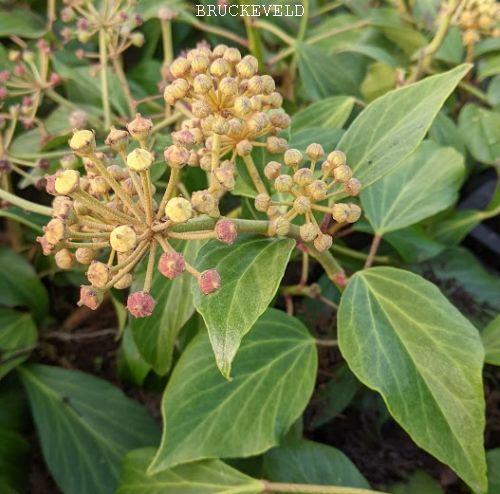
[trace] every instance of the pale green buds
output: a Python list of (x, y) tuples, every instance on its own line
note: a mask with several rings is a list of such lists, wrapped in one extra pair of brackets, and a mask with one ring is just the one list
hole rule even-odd
[(193, 209), (190, 203), (187, 199), (181, 197), (177, 197), (169, 200), (165, 208), (165, 213), (168, 218), (175, 223), (183, 223), (189, 220), (193, 215)]
[(274, 180), (279, 176), (281, 172), (282, 166), (279, 162), (275, 161), (271, 161), (265, 166), (264, 170), (264, 174), (268, 180)]
[(179, 78), (183, 77), (189, 73), (190, 67), (190, 62), (186, 58), (180, 57), (175, 59), (169, 67), (170, 72), (175, 78)]
[(293, 176), (293, 181), (298, 185), (302, 187), (304, 187), (312, 183), (313, 179), (314, 179), (313, 172), (308, 168), (301, 168), (296, 171)]
[(362, 185), (360, 181), (359, 180), (355, 178), (351, 178), (344, 184), (344, 188), (347, 193), (352, 196), (357, 196), (361, 190)]
[(64, 238), (66, 229), (64, 221), (55, 217), (54, 219), (50, 220), (48, 224), (44, 228), (44, 235), (47, 240), (50, 244), (55, 245), (58, 243)]
[(89, 265), (95, 257), (95, 252), (92, 248), (86, 247), (80, 247), (76, 249), (75, 253), (75, 257), (76, 259), (80, 264)]
[(120, 130), (113, 127), (112, 126), (111, 130), (106, 139), (105, 142), (112, 150), (118, 153), (125, 153), (128, 147), (129, 133), (124, 130)]
[(285, 236), (289, 233), (290, 229), (290, 221), (282, 216), (280, 216), (270, 221), (268, 229), (268, 236)]
[(351, 168), (349, 166), (345, 165), (341, 165), (333, 169), (333, 175), (336, 181), (344, 183), (348, 182), (352, 177), (353, 173)]
[(128, 123), (127, 128), (128, 131), (132, 137), (142, 143), (147, 140), (151, 132), (153, 125), (151, 120), (143, 117), (139, 114), (136, 114), (136, 117), (132, 121)]
[(64, 170), (57, 176), (55, 182), (54, 187), (57, 194), (62, 195), (69, 195), (76, 191), (79, 187), (79, 179), (80, 175), (78, 171), (74, 170)]
[(307, 192), (313, 201), (322, 201), (326, 199), (327, 191), (327, 185), (324, 181), (320, 180), (315, 180), (307, 186)]
[(353, 223), (359, 220), (359, 219), (361, 215), (361, 209), (358, 205), (354, 204), (348, 204), (349, 208), (346, 221), (349, 223)]
[(331, 248), (333, 241), (332, 237), (329, 235), (321, 233), (319, 233), (317, 237), (314, 240), (314, 246), (317, 250), (321, 252), (326, 251)]
[(285, 165), (292, 167), (297, 167), (301, 162), (303, 158), (303, 156), (301, 152), (297, 149), (288, 149), (284, 154), (284, 161)]
[(299, 231), (301, 239), (305, 242), (310, 242), (314, 240), (317, 236), (319, 232), (317, 226), (314, 224), (310, 222), (301, 225)]
[(311, 202), (309, 198), (305, 196), (299, 196), (294, 200), (293, 207), (298, 214), (303, 214), (310, 210)]
[(108, 282), (110, 278), (110, 268), (105, 264), (99, 261), (91, 261), (91, 263), (87, 271), (86, 275), (93, 287), (98, 288), (104, 288)]
[(269, 195), (265, 193), (262, 193), (257, 195), (254, 202), (256, 210), (262, 212), (266, 212), (269, 208), (271, 204), (271, 199)]
[(293, 180), (291, 176), (283, 174), (284, 175), (280, 175), (275, 179), (274, 184), (276, 191), (281, 192), (289, 192), (291, 189), (293, 185)]
[(83, 156), (91, 154), (95, 151), (96, 144), (95, 143), (95, 136), (93, 131), (87, 130), (79, 130), (75, 132), (70, 140), (69, 144), (71, 148), (75, 153)]
[(332, 166), (334, 168), (341, 166), (346, 165), (347, 161), (346, 155), (341, 151), (339, 150), (335, 150), (328, 155), (327, 160)]
[(140, 148), (135, 148), (132, 152), (128, 154), (126, 161), (127, 167), (136, 172), (140, 172), (149, 169), (152, 164), (154, 160), (153, 154), (144, 149)]
[(336, 222), (341, 223), (347, 222), (347, 220), (350, 209), (348, 205), (343, 203), (337, 203), (332, 206), (332, 217)]
[(54, 259), (57, 266), (61, 269), (67, 270), (72, 268), (75, 259), (73, 254), (67, 249), (61, 249), (55, 254)]
[(127, 225), (122, 225), (117, 227), (111, 232), (110, 237), (110, 244), (112, 248), (118, 252), (127, 252), (133, 249), (136, 245), (137, 241), (137, 237), (135, 232), (133, 228)]
[(311, 161), (317, 161), (323, 157), (325, 153), (323, 148), (320, 144), (316, 143), (312, 143), (307, 146), (306, 150), (306, 154)]

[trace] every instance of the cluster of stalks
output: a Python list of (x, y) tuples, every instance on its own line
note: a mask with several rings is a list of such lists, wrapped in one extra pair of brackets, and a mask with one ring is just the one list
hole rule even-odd
[[(295, 238), (303, 250), (317, 258), (332, 280), (340, 286), (345, 285), (345, 274), (329, 252), (333, 237), (324, 232), (333, 218), (340, 225), (356, 221), (361, 214), (358, 205), (335, 202), (341, 197), (358, 195), (360, 184), (353, 176), (342, 151), (333, 151), (326, 157), (320, 144), (310, 144), (305, 152), (311, 164), (301, 168), (303, 156), (299, 150), (288, 148), (287, 141), (277, 134), (289, 125), (290, 118), (281, 110), (282, 100), (271, 77), (257, 75), (257, 60), (251, 56), (242, 57), (238, 50), (220, 44), (212, 50), (200, 47), (173, 61), (168, 68), (170, 83), (163, 92), (168, 105), (184, 105), (190, 114), (171, 135), (173, 143), (164, 150), (164, 158), (156, 166), (168, 166), (170, 173), (164, 194), (157, 194), (149, 170), (156, 160), (152, 149), (154, 129), (152, 120), (137, 115), (123, 130), (112, 127), (105, 141), (107, 148), (97, 150), (93, 130), (76, 130), (69, 144), (74, 154), (61, 159), (62, 169), (47, 177), (47, 191), (55, 196), (51, 219), (38, 239), (46, 255), (53, 254), (59, 268), (70, 269), (76, 262), (88, 266), (86, 274), (90, 284), (81, 287), (80, 303), (96, 310), (109, 288), (126, 289), (132, 284), (134, 268), (146, 258), (146, 273), (142, 290), (130, 293), (126, 307), (134, 317), (146, 317), (152, 313), (156, 302), (149, 294), (155, 265), (161, 274), (172, 280), (186, 271), (195, 278), (202, 293), (208, 295), (218, 290), (223, 282), (215, 268), (200, 272), (173, 248), (171, 240), (197, 241), (203, 239), (215, 239), (227, 244), (233, 243), (240, 232)], [(236, 185), (236, 159), (241, 159), (246, 166), (255, 188), (257, 210), (266, 212), (270, 220), (247, 220), (221, 217), (219, 202)], [(181, 182), (184, 166), (198, 166), (207, 173), (208, 187), (189, 194)], [(251, 152), (256, 147), (265, 147), (268, 152), (281, 155), (284, 165), (274, 160), (260, 171), (252, 159)], [(272, 181), (275, 193), (271, 196), (267, 189), (266, 179)], [(315, 216), (323, 214), (322, 227)], [(84, 172), (79, 171), (79, 159), (83, 162)], [(299, 218), (306, 219), (299, 226)]]
[[(46, 255), (54, 254), (57, 266), (69, 270), (75, 262), (88, 266), (86, 274), (90, 284), (81, 287), (80, 304), (96, 309), (102, 300), (104, 292), (111, 288), (124, 289), (130, 286), (133, 279), (132, 272), (143, 258), (147, 258), (146, 274), (142, 290), (130, 294), (127, 303), (128, 311), (136, 317), (150, 316), (156, 303), (149, 293), (155, 264), (162, 275), (172, 280), (185, 271), (197, 279), (200, 290), (207, 295), (219, 289), (220, 277), (216, 270), (197, 271), (171, 246), (170, 239), (185, 239), (216, 238), (225, 243), (232, 243), (236, 237), (236, 229), (230, 220), (220, 219), (212, 230), (194, 231), (190, 234), (176, 233), (172, 227), (185, 223), (196, 214), (188, 198), (175, 197), (178, 172), (186, 163), (182, 159), (183, 154), (179, 147), (173, 146), (165, 151), (166, 162), (171, 168), (170, 180), (159, 204), (154, 200), (155, 188), (151, 180), (150, 168), (155, 158), (148, 145), (152, 124), (150, 120), (138, 116), (123, 130), (112, 129), (105, 142), (115, 154), (116, 160), (111, 161), (104, 153), (97, 151), (93, 132), (88, 130), (75, 131), (70, 143), (73, 152), (83, 160), (85, 175), (74, 169), (61, 170), (47, 178), (47, 191), (56, 196), (53, 202), (53, 218), (44, 229), (44, 235), (38, 239)], [(138, 146), (129, 151), (131, 137)], [(163, 251), (158, 261), (156, 253), (159, 246)]]

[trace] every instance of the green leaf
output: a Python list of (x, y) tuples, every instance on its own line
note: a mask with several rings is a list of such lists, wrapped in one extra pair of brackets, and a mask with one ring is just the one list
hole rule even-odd
[(495, 449), (487, 451), (488, 477), (488, 494), (494, 494), (500, 491), (500, 448)]
[[(181, 329), (195, 311), (190, 290), (191, 277), (186, 273), (173, 280), (169, 280), (156, 271), (153, 278), (151, 293), (158, 304), (157, 308), (151, 317), (142, 319), (130, 318), (130, 327), (136, 344), (142, 356), (152, 367), (154, 371), (160, 375), (164, 375), (170, 370), (175, 342)], [(191, 242), (184, 242), (182, 252), (187, 262), (193, 264), (201, 246), (200, 242)]]
[(441, 111), (438, 114), (429, 130), (429, 138), (442, 146), (446, 147), (450, 146), (455, 148), (460, 154), (465, 154), (466, 148), (461, 135), (455, 123), (451, 118)]
[(150, 448), (131, 451), (125, 458), (119, 487), (115, 494), (164, 494), (168, 493), (175, 494), (257, 494), (263, 492), (264, 487), (261, 481), (253, 479), (241, 473), (219, 460), (209, 460), (182, 465), (168, 470), (163, 470), (153, 475), (146, 474), (147, 468), (154, 456), (154, 450)]
[(361, 198), (362, 206), (365, 214), (376, 233), (380, 235), (406, 227), (416, 223), (447, 208), (457, 200), (458, 192), (464, 177), (465, 169), (463, 156), (453, 148), (443, 148), (431, 141), (423, 143), (394, 170), (376, 183), (362, 191)]
[(311, 100), (320, 100), (334, 94), (346, 94), (356, 96), (361, 96), (358, 88), (364, 76), (364, 68), (365, 64), (359, 62), (359, 58), (352, 54), (330, 54), (325, 50), (316, 46), (310, 45), (303, 43), (297, 43), (296, 48), (298, 56), (298, 66), (304, 87), (305, 91)]
[(285, 441), (283, 445), (272, 449), (264, 455), (264, 470), (267, 478), (272, 481), (277, 482), (305, 484), (330, 485), (370, 489), (369, 485), (353, 463), (338, 449), (316, 442), (299, 439), (291, 439)]
[(27, 359), (37, 340), (37, 329), (30, 315), (20, 313), (10, 309), (4, 309), (0, 308), (0, 379), (22, 362)]
[(48, 312), (48, 296), (45, 288), (31, 265), (21, 256), (8, 248), (0, 247), (0, 271), (2, 274), (0, 277), (0, 306), (12, 307), (21, 306), (26, 306), (30, 308), (35, 318), (42, 319)]
[(137, 386), (141, 386), (149, 372), (151, 370), (151, 366), (144, 360), (138, 349), (133, 337), (130, 327), (126, 327), (123, 332), (122, 342), (119, 351), (117, 361), (118, 372), (121, 379), (131, 382)]
[(292, 118), (291, 128), (292, 134), (299, 130), (306, 129), (309, 127), (332, 128), (342, 128), (350, 115), (354, 104), (354, 98), (347, 96), (335, 96), (315, 102), (306, 108), (296, 113)]
[(231, 371), (231, 363), (237, 351), (243, 336), (248, 333), (259, 317), (270, 304), (278, 288), (295, 243), (292, 239), (271, 239), (242, 236), (232, 245), (224, 245), (214, 241), (207, 243), (200, 251), (196, 268), (201, 271), (213, 268), (217, 269), (221, 278), (221, 288), (213, 294), (203, 296), (196, 282), (193, 283), (194, 305), (205, 321), (217, 364), (222, 374), (228, 379)]
[(432, 227), (432, 234), (437, 241), (449, 246), (458, 245), (467, 235), (467, 234), (481, 222), (483, 218), (483, 212), (476, 210), (454, 210), (447, 218)]
[(419, 82), (387, 93), (370, 104), (361, 112), (342, 138), (337, 147), (346, 153), (349, 165), (353, 168), (354, 173), (361, 181), (364, 187), (369, 186), (394, 169), (407, 156), (414, 151), (425, 135), (444, 102), (470, 68), (470, 65), (462, 65), (447, 72), (427, 78)]
[[(13, 430), (0, 427), (0, 488), (2, 481), (12, 488), (18, 489), (24, 491), (26, 476), (25, 465), (30, 448), (28, 443), (21, 434)], [(0, 489), (2, 493), (6, 492), (2, 489)]]
[(99, 494), (113, 493), (116, 487), (122, 459), (126, 452), (139, 447), (155, 445), (158, 435), (157, 426), (142, 406), (125, 396), (123, 392), (107, 382), (82, 372), (41, 365), (31, 365), (19, 368), (21, 377), (28, 394), (39, 438), (41, 442), (44, 458), (52, 475), (65, 494)]
[(15, 8), (9, 9), (3, 6), (0, 10), (0, 37), (9, 37), (15, 35), (23, 38), (38, 39), (45, 33), (45, 27), (42, 18), (38, 16), (31, 10), (27, 8)]
[[(243, 341), (234, 363), (234, 378), (230, 381), (225, 380), (214, 365), (210, 352), (210, 342), (205, 332), (198, 334), (183, 353), (173, 372), (164, 394), (162, 405), (164, 428), (160, 447), (150, 468), (151, 474), (181, 464), (208, 458), (218, 458), (247, 457), (259, 454), (276, 445), (304, 410), (313, 391), (317, 367), (317, 354), (314, 340), (303, 325), (296, 319), (280, 311), (270, 309), (263, 314)], [(251, 302), (252, 297), (246, 296), (247, 303)], [(268, 269), (274, 264), (269, 259)]]
[(496, 365), (500, 365), (500, 314), (494, 319), (492, 320), (482, 332), (481, 335), (483, 343), (485, 350), (485, 362), (491, 364)]
[(447, 464), (476, 491), (482, 493), (486, 492), (486, 469), (483, 445), (484, 411), (482, 372), (484, 353), (478, 332), (471, 324), (442, 294), (435, 285), (410, 272), (388, 267), (378, 267), (358, 272), (352, 277), (342, 297), (338, 317), (339, 342), (341, 351), (352, 370), (363, 383), (381, 394), (391, 414), (409, 434), (418, 446), (428, 451), (442, 462)]
[(500, 160), (500, 113), (494, 111), (490, 111), (473, 104), (467, 104), (462, 109), (459, 116), (458, 123), (459, 129), (468, 149), (474, 158), (482, 163), (493, 164)]
[(398, 484), (390, 489), (391, 494), (443, 494), (443, 490), (436, 480), (423, 471), (416, 471), (411, 477), (407, 484)]
[(371, 64), (361, 86), (361, 91), (364, 98), (368, 102), (372, 101), (388, 92), (396, 87), (397, 74), (395, 68), (383, 63), (378, 62)]

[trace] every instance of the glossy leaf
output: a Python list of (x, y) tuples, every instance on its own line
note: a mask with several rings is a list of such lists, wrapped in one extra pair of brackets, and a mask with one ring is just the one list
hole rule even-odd
[(233, 359), (244, 335), (248, 333), (261, 314), (266, 310), (273, 298), (283, 276), (295, 242), (289, 239), (272, 239), (244, 236), (232, 245), (223, 245), (215, 241), (208, 242), (200, 251), (196, 266), (199, 271), (216, 268), (221, 276), (221, 288), (215, 293), (208, 295), (202, 295), (195, 279), (192, 286), (194, 295), (194, 305), (205, 321), (217, 364), (223, 375), (229, 379)]
[(267, 452), (264, 457), (264, 467), (266, 478), (272, 481), (277, 482), (305, 484), (330, 485), (370, 489), (369, 485), (353, 463), (339, 450), (327, 445), (311, 441), (299, 439), (285, 440), (284, 444)]
[(471, 67), (468, 65), (462, 65), (447, 72), (427, 78), (419, 82), (387, 93), (370, 104), (358, 116), (342, 138), (337, 147), (346, 153), (349, 165), (353, 168), (355, 176), (359, 178), (365, 188), (375, 182), (398, 166), (404, 158), (414, 151), (425, 135), (444, 102)]
[(482, 332), (481, 335), (483, 342), (485, 350), (485, 362), (491, 364), (500, 365), (500, 314), (494, 319), (492, 320)]
[(129, 450), (144, 446), (155, 445), (159, 432), (156, 425), (143, 407), (127, 397), (119, 390), (107, 382), (79, 371), (73, 371), (42, 365), (32, 365), (20, 368), (20, 375), (28, 394), (33, 415), (45, 460), (53, 477), (65, 494), (77, 494), (114, 493), (123, 457)]
[(361, 199), (364, 212), (375, 232), (380, 235), (403, 228), (419, 222), (423, 219), (445, 209), (457, 200), (459, 189), (464, 177), (465, 171), (462, 155), (452, 148), (443, 148), (430, 141), (421, 144), (417, 150), (403, 161), (398, 168), (362, 192)]
[[(191, 277), (186, 273), (172, 280), (168, 280), (156, 270), (153, 279), (151, 294), (157, 302), (157, 306), (151, 317), (142, 319), (130, 318), (130, 327), (136, 344), (142, 356), (152, 367), (156, 373), (163, 375), (167, 373), (171, 366), (174, 346), (180, 330), (195, 311), (190, 290)], [(182, 252), (187, 262), (193, 264), (195, 260), (201, 244), (200, 242), (185, 242)], [(138, 283), (143, 282), (139, 278)]]
[(487, 451), (488, 476), (488, 494), (494, 494), (500, 491), (500, 448), (495, 449)]
[(468, 104), (461, 110), (458, 121), (459, 129), (469, 151), (475, 159), (484, 163), (493, 164), (500, 159), (500, 113), (494, 111), (490, 111), (473, 104)]
[(151, 474), (184, 463), (210, 458), (248, 457), (259, 454), (276, 445), (306, 407), (314, 386), (317, 367), (317, 354), (314, 340), (303, 325), (296, 319), (280, 311), (270, 309), (262, 315), (244, 340), (234, 362), (233, 379), (229, 382), (219, 373), (210, 354), (210, 343), (205, 332), (198, 334), (183, 353), (173, 372), (164, 394), (162, 405), (164, 427), (161, 445), (150, 468)]
[(381, 394), (390, 412), (418, 445), (452, 468), (477, 492), (486, 492), (486, 469), (483, 445), (484, 407), (482, 372), (484, 353), (478, 332), (471, 324), (441, 293), (435, 285), (412, 273), (395, 268), (381, 267), (358, 272), (353, 277), (343, 295), (339, 309), (338, 324), (340, 349), (352, 370), (363, 383)]
[(261, 481), (253, 479), (232, 468), (219, 460), (208, 460), (181, 465), (171, 469), (160, 471), (152, 476), (146, 473), (148, 467), (154, 455), (154, 450), (149, 448), (132, 451), (125, 458), (120, 483), (116, 494), (162, 494), (166, 493), (177, 494), (257, 494), (263, 492), (263, 485)]
[(25, 467), (28, 454), (30, 450), (29, 442), (18, 432), (9, 428), (0, 427), (0, 492), (5, 492), (2, 488), (2, 481), (12, 489), (17, 489), (24, 491), (26, 480), (26, 474)]
[(443, 494), (443, 490), (436, 480), (423, 471), (416, 471), (411, 477), (407, 483), (398, 484), (390, 489), (390, 494)]
[(31, 10), (27, 8), (15, 8), (9, 9), (4, 7), (0, 9), (0, 37), (9, 37), (15, 35), (24, 38), (37, 39), (45, 33), (44, 21)]
[(369, 68), (361, 86), (361, 91), (363, 96), (366, 101), (370, 102), (383, 95), (396, 87), (397, 72), (394, 68), (383, 63), (377, 62), (372, 64)]
[(30, 315), (28, 314), (23, 314), (13, 310), (0, 308), (0, 379), (22, 362), (27, 359), (37, 340), (37, 329)]
[(117, 358), (117, 367), (120, 378), (124, 380), (132, 383), (140, 387), (151, 369), (151, 367), (144, 359), (140, 353), (134, 340), (130, 327), (126, 327), (123, 332), (121, 346)]
[(48, 313), (48, 297), (45, 288), (31, 265), (21, 256), (8, 248), (0, 247), (0, 271), (2, 274), (0, 277), (0, 306), (14, 307), (19, 306), (25, 306), (30, 308), (36, 318), (41, 319)]
[(292, 118), (291, 128), (292, 134), (299, 130), (311, 127), (330, 128), (342, 128), (350, 115), (354, 104), (354, 98), (349, 96), (334, 96), (318, 101), (308, 106), (304, 109), (296, 113)]

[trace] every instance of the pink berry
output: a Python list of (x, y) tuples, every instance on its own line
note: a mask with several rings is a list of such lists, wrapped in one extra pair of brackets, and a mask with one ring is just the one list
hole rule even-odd
[(185, 268), (185, 261), (182, 255), (178, 253), (174, 252), (169, 252), (162, 254), (159, 260), (158, 267), (159, 272), (166, 277), (170, 279), (174, 279), (184, 272)]
[(102, 294), (103, 293), (91, 286), (82, 285), (80, 291), (80, 299), (77, 305), (80, 306), (86, 306), (92, 310), (96, 310), (104, 298)]
[(210, 269), (201, 273), (198, 279), (198, 283), (201, 290), (205, 295), (211, 294), (219, 289), (221, 285), (221, 279), (219, 274), (216, 269)]
[(232, 244), (235, 240), (237, 236), (237, 229), (235, 224), (231, 220), (225, 219), (220, 219), (215, 226), (215, 230), (216, 238), (221, 242), (227, 244)]
[(139, 318), (148, 317), (152, 314), (155, 307), (156, 303), (152, 296), (148, 293), (143, 291), (133, 292), (134, 293), (129, 294), (127, 301), (127, 309), (134, 317)]
[(56, 176), (55, 174), (53, 175), (46, 175), (45, 177), (46, 181), (46, 185), (45, 188), (47, 193), (51, 195), (57, 195), (56, 191), (55, 190), (55, 184)]

